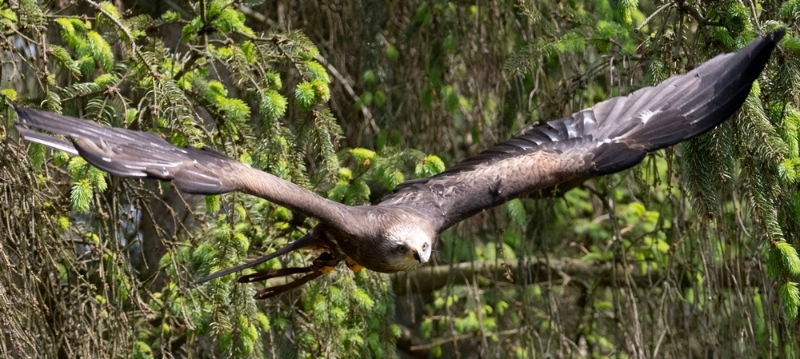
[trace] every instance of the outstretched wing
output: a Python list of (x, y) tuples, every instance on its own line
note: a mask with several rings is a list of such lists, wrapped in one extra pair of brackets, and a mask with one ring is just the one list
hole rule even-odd
[(196, 194), (215, 194), (238, 191), (255, 195), (322, 221), (338, 228), (351, 228), (347, 224), (359, 221), (353, 216), (353, 208), (324, 198), (306, 189), (267, 173), (252, 168), (213, 150), (188, 147), (180, 148), (173, 146), (156, 134), (105, 126), (89, 121), (38, 110), (16, 108), (20, 123), (25, 125), (68, 137), (72, 142), (18, 126), (18, 130), (27, 140), (83, 157), (86, 161), (103, 170), (121, 177), (152, 178), (171, 181), (181, 191)]
[(778, 41), (783, 37), (785, 31), (781, 30), (756, 41), (736, 53), (719, 55), (686, 74), (669, 78), (657, 86), (639, 89), (628, 96), (609, 99), (565, 118), (542, 125), (469, 158), (436, 176), (405, 182), (380, 202), (380, 206), (410, 206), (428, 214), (441, 231), (481, 211), (533, 192), (552, 189), (558, 186), (570, 186), (592, 177), (618, 172), (638, 164), (647, 153), (675, 144), (706, 132), (730, 117), (742, 104), (748, 95), (752, 84), (762, 71)]

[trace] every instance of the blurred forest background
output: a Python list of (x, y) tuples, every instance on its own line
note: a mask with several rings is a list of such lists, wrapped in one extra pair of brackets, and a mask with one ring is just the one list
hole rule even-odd
[[(800, 0), (595, 0), (543, 1), (209, 0), (186, 2), (175, 0), (0, 0), (0, 307), (0, 357), (72, 357), (479, 358), (659, 358), (798, 357), (799, 260), (795, 248), (800, 242), (800, 97)], [(236, 284), (233, 276), (195, 287), (192, 279), (273, 250), (306, 232), (315, 222), (260, 199), (244, 195), (198, 196), (177, 193), (167, 183), (113, 178), (77, 159), (23, 142), (14, 129), (13, 104), (78, 116), (110, 125), (157, 132), (177, 145), (208, 146), (338, 201), (358, 205), (376, 201), (404, 179), (429, 176), (538, 122), (559, 118), (598, 102), (685, 72), (717, 54), (738, 50), (758, 35), (785, 26), (789, 32), (741, 110), (731, 120), (699, 139), (650, 155), (634, 169), (586, 183), (560, 197), (516, 200), (472, 218), (441, 235), (432, 265), (399, 276), (341, 270), (277, 298), (258, 302), (251, 298), (260, 284)], [(304, 264), (313, 257), (297, 254), (267, 263), (261, 268)]]

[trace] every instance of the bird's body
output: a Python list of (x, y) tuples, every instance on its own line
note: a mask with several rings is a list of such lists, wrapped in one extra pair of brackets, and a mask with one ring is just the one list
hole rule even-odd
[[(329, 253), (305, 271), (320, 273), (320, 266), (349, 259), (371, 270), (388, 273), (414, 269), (428, 261), (436, 237), (447, 228), (481, 211), (534, 192), (546, 194), (565, 190), (590, 178), (620, 171), (638, 164), (647, 153), (675, 144), (706, 132), (730, 117), (743, 103), (784, 31), (779, 31), (755, 41), (737, 53), (719, 55), (686, 74), (672, 77), (654, 87), (642, 88), (627, 96), (609, 99), (563, 119), (548, 122), (465, 160), (436, 176), (408, 181), (402, 184), (375, 206), (353, 207), (331, 201), (301, 187), (245, 165), (212, 150), (174, 147), (155, 134), (108, 127), (91, 122), (35, 110), (17, 109), (21, 124), (71, 137), (72, 143), (24, 128), (19, 128), (26, 139), (81, 156), (99, 168), (122, 177), (146, 177), (172, 181), (177, 188), (187, 193), (212, 194), (239, 191), (264, 198), (319, 220), (320, 224), (302, 238), (271, 254), (254, 261), (218, 272), (199, 280), (204, 281), (247, 268), (279, 255), (303, 248)], [(249, 278), (265, 279), (268, 275)]]

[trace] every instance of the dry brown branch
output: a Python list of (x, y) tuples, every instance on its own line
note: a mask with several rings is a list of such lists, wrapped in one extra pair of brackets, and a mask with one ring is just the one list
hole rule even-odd
[[(573, 284), (606, 287), (624, 287), (629, 280), (634, 287), (649, 288), (666, 285), (685, 287), (694, 285), (690, 280), (698, 269), (690, 271), (691, 267), (673, 266), (673, 270), (665, 275), (662, 270), (649, 270), (642, 274), (638, 268), (626, 268), (621, 265), (609, 262), (601, 263), (568, 258), (552, 259), (531, 258), (524, 260), (516, 260), (493, 262), (468, 262), (455, 265), (445, 265), (426, 267), (415, 271), (398, 273), (392, 276), (393, 288), (397, 295), (428, 293), (443, 288), (449, 284), (463, 284), (467, 281), (485, 278), (489, 281), (478, 281), (479, 286), (485, 287), (530, 284), (556, 279), (563, 285)], [(736, 268), (737, 272), (718, 272), (714, 281), (722, 287), (732, 288), (738, 286), (761, 286), (764, 274), (760, 267), (760, 263), (749, 261), (747, 266), (735, 265), (723, 266), (729, 268)]]

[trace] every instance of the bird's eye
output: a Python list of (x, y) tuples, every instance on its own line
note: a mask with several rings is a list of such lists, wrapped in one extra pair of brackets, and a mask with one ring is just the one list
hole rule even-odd
[(403, 254), (404, 253), (406, 252), (408, 247), (405, 245), (398, 245), (395, 250), (399, 253)]
[(427, 251), (429, 247), (429, 243), (424, 243), (422, 247), (422, 249), (423, 251)]

